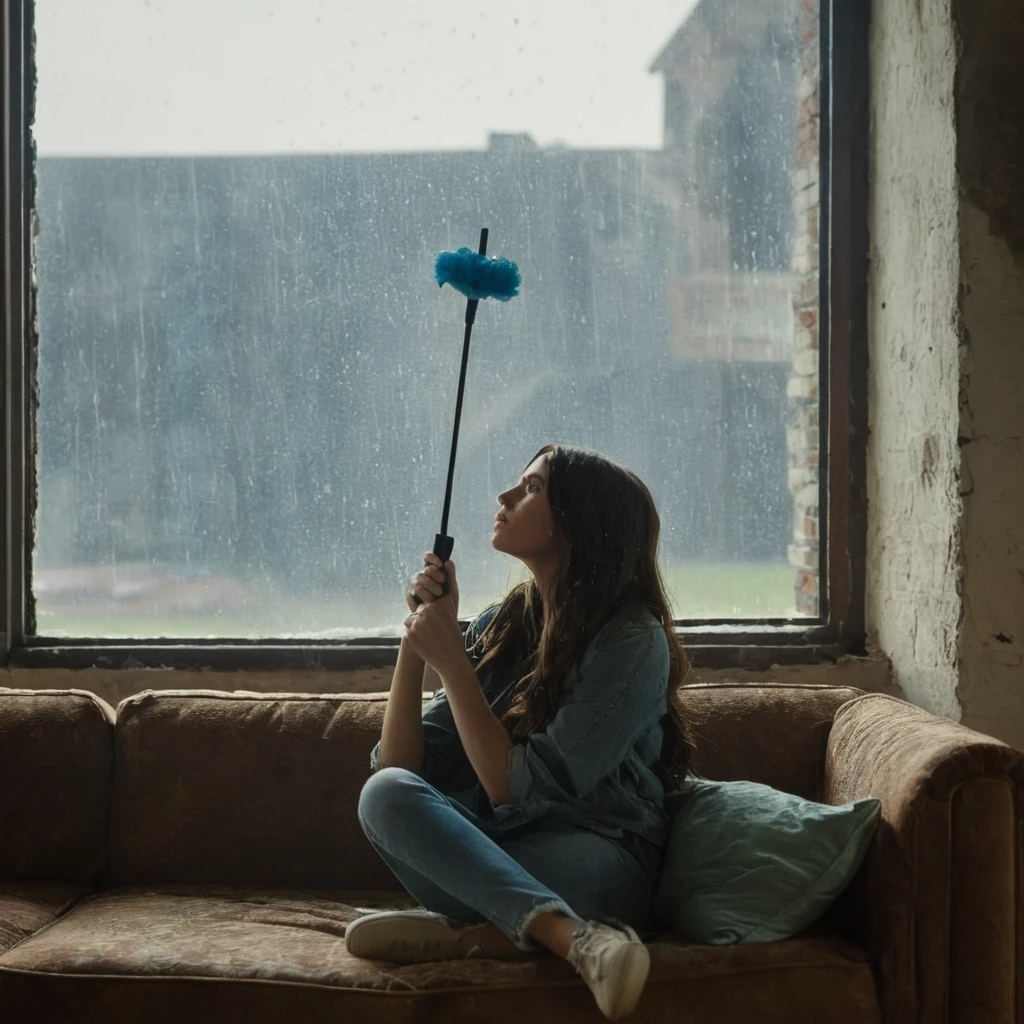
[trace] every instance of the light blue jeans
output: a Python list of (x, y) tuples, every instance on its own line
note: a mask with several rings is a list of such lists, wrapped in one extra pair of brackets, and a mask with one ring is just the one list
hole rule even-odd
[(545, 817), (506, 834), (487, 835), (485, 821), (450, 799), (410, 770), (388, 767), (373, 774), (362, 788), (358, 808), (359, 822), (372, 845), (419, 905), (459, 924), (491, 922), (524, 951), (537, 951), (545, 948), (526, 933), (535, 915), (554, 910), (579, 920), (598, 920), (614, 917), (642, 930), (649, 920), (653, 883), (638, 861), (616, 842), (589, 830)]

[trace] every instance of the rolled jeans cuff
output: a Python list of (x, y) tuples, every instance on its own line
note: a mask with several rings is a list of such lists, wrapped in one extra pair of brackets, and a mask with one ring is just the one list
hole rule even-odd
[(531, 909), (524, 917), (513, 935), (508, 936), (521, 951), (532, 952), (546, 951), (547, 947), (531, 937), (528, 933), (529, 926), (535, 917), (540, 914), (555, 911), (559, 912), (577, 921), (582, 921), (569, 907), (563, 900), (551, 900)]

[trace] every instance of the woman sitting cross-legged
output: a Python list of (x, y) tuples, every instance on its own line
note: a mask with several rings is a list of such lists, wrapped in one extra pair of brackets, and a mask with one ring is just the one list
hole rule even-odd
[[(525, 563), (532, 575), (479, 615), (463, 636), (457, 617), (459, 594), (454, 565), (429, 554), (406, 596), (409, 607), (379, 743), (371, 754), (371, 775), (361, 792), (358, 813), (367, 838), (423, 910), (370, 913), (347, 926), (346, 947), (353, 955), (403, 963), (481, 956), (515, 958), (550, 951), (568, 960), (586, 981), (605, 1017), (618, 1018), (633, 1011), (647, 978), (650, 956), (638, 933), (647, 929), (656, 880), (669, 835), (664, 792), (684, 782), (692, 743), (676, 689), (689, 665), (676, 633), (656, 561), (660, 522), (651, 494), (635, 474), (602, 455), (583, 449), (549, 445), (541, 449), (515, 485), (501, 494), (491, 545)], [(444, 686), (422, 703), (424, 664), (432, 666)]]

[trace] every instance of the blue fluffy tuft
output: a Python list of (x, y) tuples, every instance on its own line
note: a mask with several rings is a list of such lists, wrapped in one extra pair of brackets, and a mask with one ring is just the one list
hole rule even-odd
[(457, 251), (442, 251), (437, 257), (435, 267), (435, 277), (440, 287), (447, 283), (470, 299), (496, 298), (500, 301), (506, 301), (517, 295), (521, 279), (516, 263), (504, 258), (491, 259), (463, 246)]

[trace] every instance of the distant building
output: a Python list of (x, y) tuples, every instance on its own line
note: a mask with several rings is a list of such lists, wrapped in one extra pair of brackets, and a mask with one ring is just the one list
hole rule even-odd
[(789, 362), (793, 338), (791, 251), (793, 208), (791, 177), (796, 155), (797, 70), (794, 58), (799, 0), (700, 0), (649, 69), (663, 76), (665, 91), (665, 149), (658, 168), (662, 194), (673, 197), (676, 244), (668, 287), (672, 350), (682, 358)]

